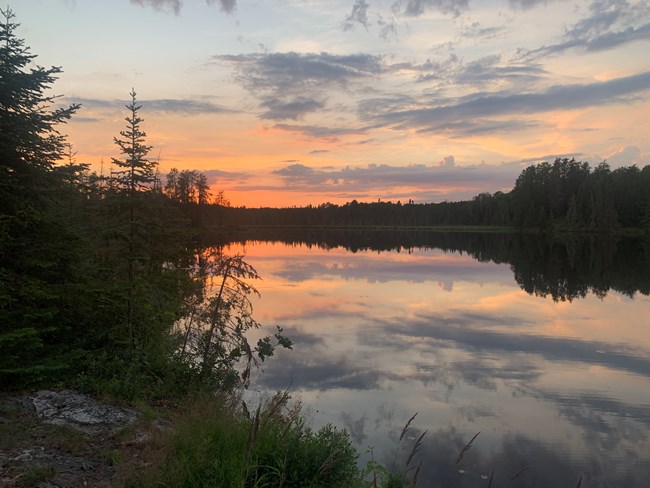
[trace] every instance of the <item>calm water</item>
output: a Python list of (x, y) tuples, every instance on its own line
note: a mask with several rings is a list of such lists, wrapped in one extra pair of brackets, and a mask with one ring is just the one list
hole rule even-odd
[[(423, 465), (419, 486), (488, 486), (487, 478), (494, 469), (494, 486), (575, 487), (582, 475), (582, 487), (650, 487), (650, 346), (649, 249), (646, 243), (590, 241), (559, 244), (511, 237), (439, 236), (412, 239), (407, 246), (370, 236), (330, 240), (311, 239), (310, 244), (250, 241), (230, 245), (231, 252), (243, 251), (264, 280), (256, 284), (262, 295), (255, 303), (255, 318), (270, 328), (280, 324), (295, 344), (294, 349), (272, 358), (254, 380), (251, 395), (290, 387), (294, 397), (303, 401), (308, 418), (316, 428), (330, 422), (346, 427), (362, 452), (372, 445), (376, 457), (398, 467), (417, 436), (428, 428), (421, 450)], [(400, 449), (396, 442), (406, 421), (418, 413)], [(455, 464), (462, 447), (479, 431), (479, 435), (459, 465)]]

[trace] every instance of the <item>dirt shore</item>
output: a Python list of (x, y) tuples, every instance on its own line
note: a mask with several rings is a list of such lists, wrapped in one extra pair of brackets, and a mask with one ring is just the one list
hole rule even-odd
[(116, 477), (116, 466), (122, 462), (125, 455), (131, 455), (134, 445), (145, 443), (150, 435), (150, 426), (141, 420), (142, 414), (133, 408), (105, 403), (70, 390), (57, 391), (44, 390), (25, 394), (0, 396), (0, 487), (74, 488), (83, 487), (107, 488), (120, 485)]

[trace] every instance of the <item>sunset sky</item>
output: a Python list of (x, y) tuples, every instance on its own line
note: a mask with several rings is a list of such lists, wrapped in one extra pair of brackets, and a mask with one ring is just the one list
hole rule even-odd
[(18, 32), (42, 66), (61, 66), (64, 71), (53, 88), (64, 103), (81, 102), (82, 108), (65, 128), (79, 160), (108, 173), (110, 159), (120, 154), (112, 139), (123, 129), (128, 92), (134, 87), (142, 106), (143, 126), (163, 174), (171, 168), (196, 169), (207, 174), (214, 190), (223, 189), (234, 206), (280, 206), (384, 200), (427, 202), (469, 198), (481, 192), (509, 191), (521, 170), (531, 163), (567, 156), (596, 164), (605, 159), (613, 166), (650, 163), (650, 1), (615, 0), (133, 0), (15, 0), (9, 3), (21, 25)]

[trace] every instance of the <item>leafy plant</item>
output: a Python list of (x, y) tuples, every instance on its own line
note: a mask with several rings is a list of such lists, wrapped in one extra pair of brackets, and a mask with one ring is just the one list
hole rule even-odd
[[(256, 329), (261, 326), (252, 316), (253, 308), (250, 296), (260, 294), (250, 281), (261, 279), (254, 268), (244, 261), (243, 255), (227, 256), (221, 248), (210, 248), (198, 255), (194, 272), (195, 280), (200, 284), (194, 306), (184, 324), (185, 329), (180, 356), (189, 363), (197, 365), (204, 383), (217, 379), (219, 387), (227, 389), (240, 384), (246, 386), (250, 378), (251, 368), (274, 354), (275, 347), (280, 346), (291, 350), (292, 342), (282, 334), (282, 329), (278, 327), (273, 337), (262, 337), (253, 347), (249, 342), (246, 334), (252, 329)], [(234, 367), (243, 362), (243, 370), (238, 377)]]

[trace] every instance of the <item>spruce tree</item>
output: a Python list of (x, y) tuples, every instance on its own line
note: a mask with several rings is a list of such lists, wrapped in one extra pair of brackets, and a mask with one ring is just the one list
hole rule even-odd
[(44, 68), (33, 65), (35, 57), (16, 34), (17, 27), (12, 10), (1, 10), (0, 37), (0, 351), (0, 384), (35, 381), (65, 368), (62, 354), (55, 358), (52, 348), (59, 354), (65, 331), (65, 321), (60, 317), (65, 299), (64, 285), (73, 278), (76, 247), (71, 229), (58, 221), (61, 189), (65, 183), (54, 169), (54, 163), (61, 158), (66, 138), (58, 131), (59, 125), (71, 117), (78, 107), (53, 108), (56, 97), (45, 95), (61, 71), (58, 67)]
[(121, 138), (114, 137), (114, 142), (120, 149), (123, 159), (112, 158), (112, 162), (117, 166), (114, 176), (119, 188), (128, 193), (130, 199), (134, 199), (137, 193), (152, 189), (156, 178), (156, 162), (146, 158), (152, 147), (145, 143), (147, 134), (141, 129), (140, 124), (144, 121), (139, 115), (139, 110), (143, 107), (136, 102), (136, 93), (133, 88), (130, 93), (131, 103), (125, 105), (129, 113), (124, 119), (127, 124), (126, 129), (120, 132)]
[(114, 173), (115, 187), (125, 203), (127, 210), (126, 232), (124, 238), (126, 245), (124, 252), (127, 264), (127, 306), (125, 320), (129, 335), (129, 340), (132, 350), (136, 345), (136, 334), (134, 320), (134, 304), (136, 289), (137, 262), (142, 256), (142, 238), (146, 231), (143, 224), (142, 206), (144, 194), (153, 189), (156, 178), (156, 163), (147, 158), (151, 148), (146, 142), (146, 134), (141, 127), (143, 120), (139, 115), (139, 110), (143, 107), (136, 102), (136, 91), (132, 88), (130, 93), (131, 102), (125, 106), (128, 111), (126, 122), (126, 129), (120, 132), (121, 138), (114, 137), (114, 142), (120, 149), (123, 158), (112, 158), (113, 164), (118, 167)]

